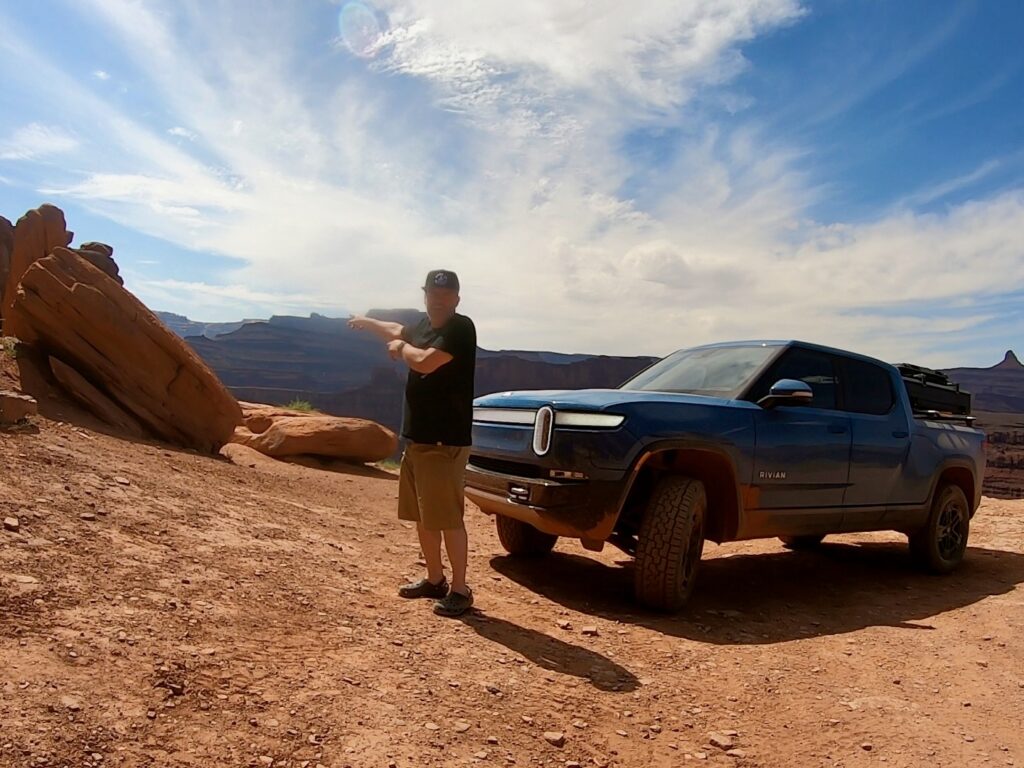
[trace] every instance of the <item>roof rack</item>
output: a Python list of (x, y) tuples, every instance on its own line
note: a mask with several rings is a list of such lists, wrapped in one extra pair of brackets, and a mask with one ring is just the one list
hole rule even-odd
[(943, 372), (905, 363), (895, 365), (901, 375), (914, 412), (924, 414), (947, 414), (951, 416), (968, 416), (971, 412), (971, 394), (964, 391)]

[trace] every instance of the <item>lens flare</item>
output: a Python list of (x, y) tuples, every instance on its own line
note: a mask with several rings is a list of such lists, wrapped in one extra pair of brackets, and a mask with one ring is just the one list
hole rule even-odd
[(353, 54), (362, 58), (370, 58), (375, 55), (382, 36), (380, 24), (374, 12), (366, 5), (360, 2), (347, 2), (342, 8), (339, 15), (339, 29), (342, 41)]

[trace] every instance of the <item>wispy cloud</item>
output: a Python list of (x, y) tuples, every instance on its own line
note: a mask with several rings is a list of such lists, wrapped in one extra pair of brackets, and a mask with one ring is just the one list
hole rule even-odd
[(0, 142), (0, 160), (31, 160), (74, 151), (79, 147), (79, 141), (73, 136), (59, 127), (43, 125), (38, 123), (31, 123), (17, 130), (7, 139)]
[(96, 70), (91, 74), (97, 79), (102, 81), (106, 81), (110, 79), (110, 74), (103, 70)]
[(186, 139), (193, 142), (197, 137), (195, 133), (181, 126), (176, 126), (167, 130), (168, 134), (174, 136)]

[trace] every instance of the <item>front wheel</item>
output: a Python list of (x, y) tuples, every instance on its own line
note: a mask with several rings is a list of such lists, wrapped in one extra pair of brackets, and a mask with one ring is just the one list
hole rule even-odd
[(959, 565), (965, 554), (969, 534), (970, 512), (966, 495), (958, 485), (941, 485), (936, 493), (928, 520), (924, 527), (910, 536), (910, 547), (912, 555), (917, 564), (926, 570), (941, 574), (951, 572)]
[(704, 543), (704, 526), (707, 504), (706, 493), (703, 483), (692, 478), (671, 476), (663, 479), (657, 484), (645, 510), (639, 533), (635, 569), (635, 596), (640, 603), (656, 610), (675, 611), (685, 604), (693, 590)]
[(509, 554), (527, 556), (539, 556), (549, 553), (557, 542), (558, 536), (546, 533), (522, 521), (502, 515), (496, 514), (495, 518), (498, 537), (503, 547)]

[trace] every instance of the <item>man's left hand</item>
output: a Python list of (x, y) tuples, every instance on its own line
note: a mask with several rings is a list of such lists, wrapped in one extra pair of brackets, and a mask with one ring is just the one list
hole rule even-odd
[(387, 344), (387, 348), (391, 359), (398, 360), (402, 358), (402, 351), (406, 343), (404, 340), (398, 339), (392, 341)]

